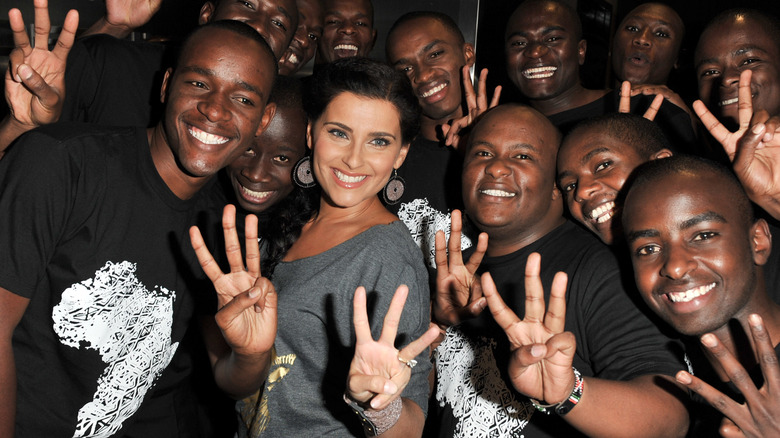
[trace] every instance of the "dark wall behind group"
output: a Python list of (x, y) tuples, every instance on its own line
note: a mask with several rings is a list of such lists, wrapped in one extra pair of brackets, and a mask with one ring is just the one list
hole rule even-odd
[[(507, 20), (519, 0), (374, 0), (378, 41), (372, 57), (383, 59), (385, 35), (396, 18), (405, 12), (413, 10), (439, 10), (451, 15), (464, 31), (467, 40), (477, 42), (477, 66), (490, 68), (489, 85), (509, 84), (504, 68), (503, 55), (504, 28)], [(618, 22), (627, 12), (645, 1), (627, 0), (569, 0), (570, 4), (578, 3), (578, 9), (584, 21), (588, 47), (588, 55), (583, 74), (584, 83), (590, 88), (600, 88), (613, 85), (608, 63), (610, 36)], [(688, 28), (680, 60), (680, 68), (671, 78), (672, 89), (695, 90), (695, 77), (692, 69), (691, 60), (698, 36), (706, 23), (718, 12), (736, 6), (757, 8), (780, 16), (780, 0), (691, 0), (667, 1), (660, 0), (678, 10)], [(174, 37), (183, 35), (195, 25), (202, 0), (164, 0), (160, 11), (151, 22), (138, 31), (137, 37)], [(50, 0), (51, 21), (54, 26), (60, 25), (67, 11), (72, 8), (80, 11), (80, 28), (86, 28), (103, 14), (104, 4), (99, 0)], [(0, 20), (0, 61), (4, 70), (8, 54), (13, 45), (5, 11), (14, 6), (21, 10), (27, 23), (33, 23), (33, 0), (1, 0), (0, 7), (3, 14)], [(506, 100), (519, 98), (511, 86), (505, 86)]]

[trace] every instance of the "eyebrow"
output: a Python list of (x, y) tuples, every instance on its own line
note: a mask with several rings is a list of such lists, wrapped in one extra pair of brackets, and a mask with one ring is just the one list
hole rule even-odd
[[(708, 211), (697, 215), (682, 222), (679, 227), (680, 230), (685, 230), (695, 226), (702, 222), (712, 221), (720, 223), (727, 223), (726, 219), (721, 215), (712, 211)], [(632, 231), (627, 234), (626, 239), (627, 243), (632, 243), (640, 238), (657, 237), (661, 234), (657, 230), (651, 229)]]
[(707, 211), (684, 221), (680, 224), (680, 229), (683, 230), (690, 228), (702, 222), (711, 221), (722, 223), (727, 223), (727, 220), (721, 215), (715, 212), (711, 211)]
[[(417, 53), (425, 53), (432, 49), (436, 45), (444, 42), (443, 40), (437, 39), (422, 47)], [(404, 57), (399, 59), (391, 65), (396, 66), (408, 63), (411, 61), (409, 59)]]
[[(558, 25), (554, 25), (543, 28), (541, 33), (544, 35), (554, 31), (567, 31), (564, 27)], [(528, 31), (521, 31), (523, 30), (514, 32), (507, 37), (507, 40), (515, 36), (520, 36), (524, 37), (528, 35)]]
[[(327, 121), (322, 123), (325, 125), (335, 125), (350, 133), (354, 132), (352, 128), (342, 123), (334, 121)], [(379, 131), (369, 132), (369, 136), (374, 136), (389, 137), (393, 139), (397, 139), (395, 135), (391, 133)]]
[[(198, 74), (205, 76), (211, 77), (215, 77), (217, 76), (214, 70), (196, 66), (183, 66), (181, 70)], [(250, 92), (254, 93), (258, 95), (262, 98), (264, 98), (264, 93), (260, 90), (254, 86), (245, 81), (238, 80), (240, 81), (232, 81), (242, 88)]]
[[(748, 52), (753, 51), (757, 51), (763, 54), (769, 53), (764, 49), (760, 47), (756, 46), (744, 46), (730, 52), (729, 55), (733, 57), (741, 56)], [(714, 57), (706, 59), (704, 59), (698, 62), (695, 66), (697, 70), (701, 65), (709, 63), (717, 63), (718, 59)]]
[(292, 21), (292, 17), (289, 13), (283, 6), (279, 6), (278, 5), (277, 10), (283, 14), (288, 18)]
[(606, 147), (601, 147), (594, 149), (585, 155), (581, 160), (581, 164), (585, 164), (597, 154), (610, 151), (610, 149)]

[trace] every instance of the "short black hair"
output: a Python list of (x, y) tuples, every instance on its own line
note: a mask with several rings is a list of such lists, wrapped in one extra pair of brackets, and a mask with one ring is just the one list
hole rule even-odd
[(632, 192), (641, 187), (661, 181), (674, 174), (689, 174), (696, 175), (706, 173), (714, 173), (731, 188), (724, 193), (720, 193), (720, 196), (727, 197), (731, 204), (740, 214), (746, 225), (751, 225), (755, 222), (756, 218), (753, 206), (739, 180), (731, 169), (720, 163), (702, 157), (685, 154), (678, 154), (670, 157), (656, 160), (651, 160), (637, 167), (632, 175), (632, 180), (626, 192), (626, 201), (628, 201)]
[(435, 20), (439, 22), (450, 32), (457, 37), (458, 43), (462, 44), (465, 43), (465, 38), (461, 30), (453, 19), (449, 15), (436, 11), (413, 11), (405, 14), (398, 18), (393, 24), (388, 32), (388, 37), (401, 25), (407, 22), (417, 19), (422, 19), (426, 18)]
[(524, 0), (519, 2), (510, 15), (510, 19), (517, 11), (521, 7), (528, 4), (539, 3), (539, 4), (550, 3), (556, 4), (569, 14), (574, 21), (575, 27), (573, 33), (578, 41), (583, 39), (582, 21), (575, 9), (567, 3), (559, 0)]
[[(780, 21), (777, 17), (766, 12), (748, 8), (732, 8), (717, 14), (706, 26), (702, 32), (702, 35), (712, 27), (726, 23), (730, 23), (734, 21), (738, 18), (744, 18), (754, 20), (761, 25), (764, 29), (755, 29), (756, 32), (764, 31), (768, 32), (772, 40), (776, 42), (778, 50), (780, 50)], [(701, 43), (701, 37), (695, 51), (699, 51), (698, 45)]]
[(201, 32), (207, 31), (214, 28), (227, 30), (257, 42), (272, 62), (274, 67), (274, 74), (278, 73), (278, 64), (277, 59), (272, 50), (264, 38), (253, 28), (246, 23), (235, 20), (215, 20), (196, 27), (187, 35), (179, 47), (175, 65), (178, 66), (180, 58), (186, 47), (193, 37)]
[(581, 121), (564, 139), (563, 143), (578, 137), (585, 131), (597, 130), (635, 149), (641, 157), (646, 158), (663, 149), (672, 149), (671, 145), (661, 129), (656, 123), (640, 116), (628, 113), (609, 113)]
[(349, 92), (362, 97), (385, 100), (393, 104), (400, 114), (400, 122), (403, 144), (409, 144), (419, 132), (420, 128), (421, 109), (417, 98), (407, 77), (386, 64), (366, 58), (351, 57), (337, 60), (320, 67), (310, 79), (305, 93), (304, 106), (310, 121), (315, 121), (320, 117), (333, 99), (343, 92)]

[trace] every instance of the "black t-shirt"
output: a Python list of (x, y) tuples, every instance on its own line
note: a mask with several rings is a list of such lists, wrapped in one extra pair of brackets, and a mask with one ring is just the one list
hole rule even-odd
[(160, 119), (162, 108), (160, 100), (162, 82), (168, 61), (167, 57), (172, 54), (173, 50), (168, 51), (163, 44), (122, 40), (106, 35), (95, 35), (76, 41), (68, 56), (66, 74), (66, 94), (60, 121), (76, 121), (111, 126), (123, 126), (127, 127), (142, 126), (151, 127)]
[[(450, 212), (454, 209), (463, 209), (461, 182), (462, 159), (455, 149), (419, 136), (412, 143), (408, 154), (403, 164), (398, 171), (398, 175), (405, 181), (405, 191), (397, 204), (387, 206), (390, 211), (398, 215), (410, 231), (414, 240), (423, 251), (427, 266), (431, 269), (435, 267), (434, 256), (434, 239), (437, 230), (443, 230), (448, 237), (450, 230)], [(464, 243), (463, 248), (469, 247), (471, 243)]]
[[(577, 348), (573, 364), (583, 375), (622, 381), (649, 374), (672, 375), (684, 367), (682, 348), (679, 344), (663, 335), (638, 306), (637, 294), (627, 291), (621, 283), (617, 262), (609, 249), (589, 233), (570, 222), (566, 222), (529, 246), (509, 255), (484, 259), (479, 272), (490, 272), (504, 301), (521, 319), (525, 314), (524, 272), (527, 258), (533, 251), (541, 254), (541, 276), (547, 302), (552, 279), (557, 271), (568, 273), (566, 321), (565, 328), (576, 336)], [(436, 351), (437, 382), (436, 391), (441, 437), (464, 436), (568, 437), (581, 435), (558, 416), (539, 413), (531, 405), (527, 398), (514, 390), (507, 376), (509, 346), (506, 336), (486, 309), (479, 317), (450, 328), (445, 339)]]
[(189, 380), (192, 364), (189, 345), (183, 341), (199, 301), (197, 294), (213, 294), (212, 289), (202, 287), (203, 275), (189, 243), (188, 230), (203, 200), (198, 196), (186, 201), (178, 198), (163, 181), (153, 164), (145, 128), (107, 129), (82, 125), (54, 124), (24, 135), (0, 162), (0, 281), (0, 287), (31, 300), (12, 337), (17, 373), (16, 433), (20, 436), (46, 437), (97, 434), (124, 436), (198, 436), (198, 418)]
[[(690, 118), (684, 110), (666, 100), (662, 105), (654, 121), (656, 122), (670, 142), (674, 152), (691, 154), (705, 156), (704, 150), (699, 144), (692, 126)], [(601, 98), (585, 105), (555, 114), (548, 117), (553, 124), (566, 136), (579, 122), (597, 116), (618, 111), (620, 94), (613, 89)], [(630, 113), (641, 115), (649, 108), (654, 96), (637, 95), (631, 98)]]

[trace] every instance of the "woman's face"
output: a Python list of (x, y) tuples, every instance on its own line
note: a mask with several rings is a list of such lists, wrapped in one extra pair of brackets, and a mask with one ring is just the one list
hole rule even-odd
[(318, 119), (309, 123), (308, 145), (313, 148), (313, 171), (326, 199), (335, 206), (346, 208), (358, 206), (364, 203), (373, 201), (389, 179), (393, 170), (401, 166), (410, 146), (402, 144), (399, 110), (390, 102), (382, 99), (367, 98), (348, 92), (342, 92), (331, 101)]

